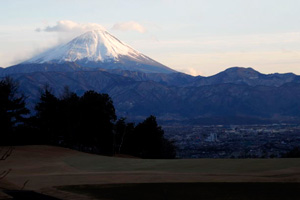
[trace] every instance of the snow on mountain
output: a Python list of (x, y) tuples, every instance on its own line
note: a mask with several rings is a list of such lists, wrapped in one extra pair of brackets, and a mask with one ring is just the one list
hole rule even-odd
[[(87, 32), (77, 37), (71, 41), (66, 44), (60, 45), (34, 57), (21, 64), (33, 64), (54, 63), (58, 63), (73, 62), (82, 64), (85, 66), (90, 66), (97, 67), (97, 63), (100, 68), (110, 68), (115, 69), (117, 68), (129, 70), (138, 70), (148, 72), (168, 73), (177, 72), (159, 63), (135, 50), (131, 47), (118, 39), (106, 31), (101, 29)], [(115, 62), (118, 66), (111, 64)], [(109, 64), (109, 66), (105, 65), (103, 64)]]

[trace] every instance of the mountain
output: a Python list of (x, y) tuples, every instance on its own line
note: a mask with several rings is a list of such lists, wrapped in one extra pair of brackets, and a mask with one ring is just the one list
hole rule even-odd
[(224, 71), (212, 76), (208, 77), (203, 77), (199, 76), (195, 78), (193, 82), (186, 84), (190, 86), (195, 86), (214, 85), (227, 83), (238, 84), (243, 84), (251, 86), (256, 86), (260, 85), (267, 86), (276, 86), (278, 87), (286, 83), (295, 82), (300, 83), (300, 77), (292, 73), (281, 74), (277, 73), (273, 74), (263, 74), (251, 68), (235, 67), (231, 67), (233, 68), (229, 68)]
[(207, 77), (199, 76), (192, 76), (187, 74), (181, 73), (172, 73), (168, 74), (156, 73), (145, 73), (136, 71), (118, 70), (106, 70), (107, 72), (131, 78), (137, 81), (154, 81), (166, 85), (170, 86), (189, 87), (198, 87), (210, 85), (231, 84), (243, 85), (254, 86), (271, 86), (278, 87), (283, 85), (287, 83), (300, 83), (300, 76), (290, 73), (281, 74), (277, 73), (271, 74), (263, 74), (251, 68), (237, 67), (233, 67), (225, 70), (215, 75)]
[(139, 71), (135, 71), (121, 70), (115, 69), (117, 70), (105, 70), (108, 72), (113, 74), (117, 74), (122, 76), (131, 78), (135, 80), (136, 81), (152, 81), (157, 82), (164, 85), (173, 86), (186, 86), (193, 83), (196, 79), (197, 77), (192, 76), (187, 74), (178, 72), (179, 73), (144, 73)]
[(34, 103), (38, 101), (41, 89), (47, 84), (52, 88), (57, 96), (60, 96), (65, 86), (69, 86), (70, 90), (82, 95), (86, 90), (93, 90), (103, 93), (108, 93), (112, 98), (119, 117), (126, 117), (132, 120), (140, 120), (153, 113), (162, 122), (206, 124), (227, 123), (236, 124), (286, 122), (294, 122), (300, 119), (300, 84), (296, 82), (291, 82), (283, 84), (279, 86), (271, 86), (259, 85), (253, 86), (242, 83), (223, 83), (199, 86), (185, 86), (179, 82), (193, 81), (193, 77), (186, 76), (183, 74), (151, 74), (139, 72), (115, 70), (113, 71), (102, 71), (97, 71), (40, 72), (11, 74), (11, 76), (20, 83), (20, 89), (25, 93), (32, 108)]
[(41, 89), (47, 84), (58, 97), (66, 87), (80, 95), (89, 90), (94, 90), (101, 93), (108, 93), (113, 100), (118, 116), (136, 120), (143, 119), (153, 113), (159, 120), (177, 123), (214, 124), (234, 124), (286, 122), (300, 121), (300, 76), (291, 73), (283, 74), (263, 74), (251, 68), (233, 67), (209, 77), (193, 76), (178, 72), (167, 67), (138, 52), (105, 31), (95, 30), (84, 34), (63, 45), (58, 46), (17, 65), (6, 68), (0, 68), (0, 78), (9, 75), (20, 83), (20, 90), (28, 97), (27, 102), (32, 111), (39, 98)]
[[(55, 71), (57, 70), (52, 70), (50, 65), (64, 65), (67, 63), (73, 63), (79, 67), (85, 67), (107, 69), (118, 69), (134, 71), (141, 71), (147, 73), (174, 73), (176, 71), (165, 66), (139, 52), (135, 50), (106, 31), (102, 30), (94, 30), (85, 33), (77, 37), (65, 44), (57, 46), (26, 61), (14, 67), (15, 68), (29, 68), (29, 71), (33, 72), (33, 67), (35, 71)], [(45, 69), (44, 65), (50, 66)]]

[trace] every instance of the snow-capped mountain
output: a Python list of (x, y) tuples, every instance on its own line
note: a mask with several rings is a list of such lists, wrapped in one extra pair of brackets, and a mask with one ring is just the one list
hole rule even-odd
[(51, 64), (49, 63), (62, 64), (68, 62), (73, 62), (85, 67), (97, 67), (107, 69), (120, 69), (153, 73), (172, 73), (176, 71), (169, 68), (142, 54), (104, 30), (94, 30), (82, 34), (66, 44), (60, 45), (34, 57), (22, 63), (23, 64)]

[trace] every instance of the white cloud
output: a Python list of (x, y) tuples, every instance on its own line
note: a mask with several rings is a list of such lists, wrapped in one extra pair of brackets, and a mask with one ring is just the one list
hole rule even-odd
[(95, 23), (83, 23), (85, 24), (75, 22), (68, 20), (61, 20), (57, 22), (56, 25), (52, 26), (48, 26), (44, 28), (37, 28), (36, 31), (39, 32), (43, 31), (48, 32), (84, 32), (97, 29), (106, 30), (102, 25)]
[[(85, 33), (85, 32), (98, 29), (105, 30), (106, 30), (102, 25), (95, 23), (79, 23), (69, 20), (59, 20), (61, 21), (57, 21), (55, 25), (50, 25), (43, 27), (44, 28), (39, 27), (34, 30), (37, 32), (45, 32), (52, 33), (56, 36), (57, 40), (57, 44), (60, 44), (65, 43), (76, 37), (81, 34)], [(49, 23), (45, 23), (43, 24), (47, 24)]]
[(203, 72), (199, 69), (191, 67), (186, 67), (188, 68), (180, 69), (176, 69), (179, 71), (183, 72), (187, 74), (189, 74), (193, 76), (196, 76), (203, 75)]
[(113, 30), (128, 31), (130, 30), (135, 31), (142, 33), (145, 33), (146, 32), (146, 28), (145, 28), (140, 24), (136, 22), (132, 21), (128, 21), (130, 22), (126, 22), (118, 23), (114, 24), (112, 28)]

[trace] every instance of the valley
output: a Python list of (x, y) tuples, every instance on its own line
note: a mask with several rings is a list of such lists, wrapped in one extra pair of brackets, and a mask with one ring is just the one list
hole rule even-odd
[(284, 157), (287, 152), (289, 152), (295, 148), (299, 147), (300, 138), (299, 133), (300, 129), (299, 125), (283, 124), (270, 124), (268, 125), (219, 125), (185, 126), (165, 126), (164, 128), (166, 137), (172, 141), (174, 141), (177, 147), (177, 158), (184, 158), (238, 158), (242, 159), (251, 158), (279, 158)]

